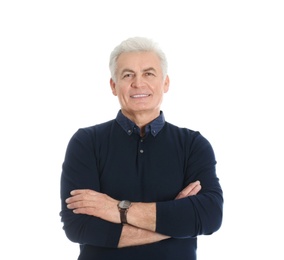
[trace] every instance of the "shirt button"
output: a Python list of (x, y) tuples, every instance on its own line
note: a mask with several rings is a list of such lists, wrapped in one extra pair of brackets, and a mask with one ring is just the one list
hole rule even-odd
[(132, 132), (133, 131), (129, 129), (128, 132), (128, 134), (131, 134)]
[(143, 151), (141, 148), (140, 153), (144, 153), (144, 149)]
[(141, 139), (140, 142), (143, 142), (143, 139)]
[(155, 134), (157, 132), (154, 130), (152, 130), (152, 133)]

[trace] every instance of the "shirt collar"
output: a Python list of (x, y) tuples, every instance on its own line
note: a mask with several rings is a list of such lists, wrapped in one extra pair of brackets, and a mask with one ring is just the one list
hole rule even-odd
[[(121, 110), (120, 109), (117, 115), (116, 120), (118, 123), (124, 130), (128, 135), (131, 135), (133, 133), (139, 134), (140, 136), (140, 130), (138, 126), (133, 122), (132, 121), (122, 114)], [(160, 131), (163, 127), (165, 123), (165, 120), (164, 115), (162, 111), (160, 111), (160, 115), (155, 119), (147, 125), (146, 124), (145, 130), (145, 134), (146, 136), (149, 132), (150, 133), (154, 136), (156, 136)]]

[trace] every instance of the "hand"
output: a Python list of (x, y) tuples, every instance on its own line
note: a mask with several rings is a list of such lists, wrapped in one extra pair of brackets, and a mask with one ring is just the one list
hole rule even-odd
[(202, 188), (200, 182), (201, 181), (196, 181), (192, 183), (191, 183), (180, 192), (175, 199), (179, 199), (184, 198), (190, 196), (196, 195), (201, 189)]
[(67, 208), (72, 209), (75, 214), (85, 214), (95, 216), (103, 219), (110, 222), (116, 223), (120, 223), (120, 219), (119, 212), (117, 208), (118, 201), (105, 194), (93, 190), (85, 189), (80, 190), (74, 190), (70, 193), (72, 196), (66, 199)]

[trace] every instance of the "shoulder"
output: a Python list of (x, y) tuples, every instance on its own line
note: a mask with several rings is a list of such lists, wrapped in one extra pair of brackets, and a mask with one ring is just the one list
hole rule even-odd
[(184, 127), (180, 127), (175, 125), (168, 122), (166, 122), (165, 127), (170, 134), (175, 136), (176, 135), (185, 138), (195, 139), (197, 137), (201, 135), (199, 131), (197, 131)]
[(113, 120), (109, 120), (109, 121), (94, 125), (86, 127), (82, 127), (80, 128), (73, 134), (72, 139), (79, 139), (83, 141), (87, 141), (91, 139), (97, 138), (97, 136), (105, 133), (109, 131), (113, 125), (115, 121), (114, 118)]
[(185, 145), (189, 145), (190, 148), (193, 149), (203, 148), (212, 149), (212, 147), (210, 143), (207, 138), (204, 137), (200, 132), (201, 131), (194, 130), (184, 127), (180, 127), (175, 125), (168, 122), (167, 121), (165, 126), (167, 130), (169, 135), (173, 138), (179, 140), (185, 144)]

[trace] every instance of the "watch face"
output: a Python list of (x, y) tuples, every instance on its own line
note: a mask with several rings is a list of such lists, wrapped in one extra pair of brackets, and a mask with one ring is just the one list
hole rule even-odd
[(123, 209), (128, 209), (130, 207), (131, 203), (131, 202), (127, 200), (124, 200), (119, 203), (119, 207)]

